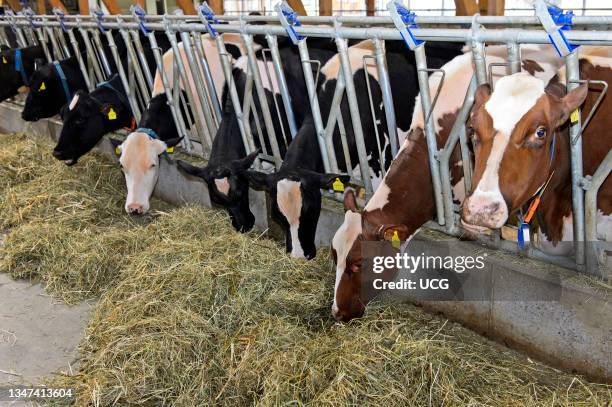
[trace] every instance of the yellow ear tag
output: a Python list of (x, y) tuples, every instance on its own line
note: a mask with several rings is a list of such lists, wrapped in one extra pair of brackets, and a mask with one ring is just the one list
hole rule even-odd
[(5, 65), (6, 64), (9, 62), (7, 60), (3, 55), (2, 60), (2, 61)]
[(116, 147), (115, 148), (115, 154), (118, 156), (122, 155), (121, 154), (121, 150), (118, 146)]
[(395, 230), (391, 240), (392, 246), (399, 250), (401, 243), (398, 232), (396, 231)]
[(336, 178), (332, 185), (334, 191), (338, 192), (342, 192), (345, 190), (344, 185), (340, 179), (338, 178)]
[(166, 152), (172, 154), (170, 153), (174, 153), (174, 147), (168, 147), (166, 150)]
[(42, 82), (42, 83), (38, 90), (41, 91), (42, 91), (46, 90), (46, 86), (44, 82)]
[(570, 118), (570, 120), (572, 124), (576, 123), (579, 121), (580, 115), (579, 111), (580, 110), (576, 109), (571, 113)]
[(108, 112), (108, 119), (111, 120), (116, 120), (117, 118), (117, 114), (112, 107), (111, 107)]

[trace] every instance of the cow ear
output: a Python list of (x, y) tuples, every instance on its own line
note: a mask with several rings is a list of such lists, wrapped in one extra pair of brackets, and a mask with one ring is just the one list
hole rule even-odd
[(182, 141), (183, 137), (176, 137), (165, 141), (166, 147), (166, 148), (170, 148), (175, 146), (179, 144)]
[(181, 160), (177, 160), (176, 162), (179, 169), (190, 175), (206, 179), (207, 171), (206, 173), (206, 168), (203, 168), (197, 167), (185, 161)]
[(263, 190), (269, 193), (270, 189), (270, 185), (268, 175), (264, 173), (257, 171), (248, 170), (244, 173), (251, 187), (257, 190)]
[(355, 192), (353, 188), (348, 188), (345, 190), (344, 197), (344, 209), (348, 211), (349, 210), (353, 212), (358, 212), (358, 209), (356, 199)]
[(379, 234), (379, 239), (393, 242), (398, 240), (401, 241), (406, 241), (410, 235), (409, 234), (409, 229), (406, 225), (402, 224), (395, 225), (386, 225), (381, 228)]
[(235, 160), (231, 163), (233, 169), (238, 172), (242, 171), (247, 170), (249, 169), (260, 152), (260, 148), (245, 157), (241, 159)]
[[(335, 185), (339, 180), (342, 184), (341, 190), (344, 190), (344, 186), (351, 178), (347, 175), (343, 175), (330, 173), (328, 174), (321, 174), (319, 177), (320, 189), (330, 189), (335, 186)], [(338, 189), (334, 188), (334, 190), (340, 190)]]
[(556, 122), (557, 128), (567, 121), (571, 113), (580, 107), (584, 102), (587, 96), (588, 92), (588, 83), (582, 83), (581, 85), (568, 93), (561, 99), (561, 104), (560, 115)]

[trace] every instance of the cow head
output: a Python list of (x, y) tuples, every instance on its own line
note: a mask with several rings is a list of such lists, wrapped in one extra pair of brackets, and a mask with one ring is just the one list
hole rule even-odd
[(27, 88), (25, 88), (21, 74), (15, 70), (15, 49), (10, 49), (10, 50), (3, 52), (0, 58), (0, 69), (2, 86), (0, 86), (0, 102), (16, 95), (20, 92), (25, 92)]
[(272, 218), (281, 225), (285, 235), (287, 252), (291, 253), (292, 257), (311, 259), (316, 256), (315, 235), (321, 208), (321, 189), (329, 189), (335, 180), (339, 178), (344, 183), (348, 182), (349, 177), (345, 175), (333, 174), (322, 174), (304, 169), (297, 168), (293, 169), (282, 169), (276, 173), (269, 174), (253, 171), (246, 172), (250, 185), (256, 189), (265, 190), (270, 195), (272, 202)]
[(344, 204), (346, 211), (344, 221), (335, 234), (332, 241), (331, 251), (336, 271), (334, 294), (334, 300), (332, 306), (332, 315), (338, 321), (348, 322), (349, 320), (363, 316), (367, 304), (379, 293), (373, 289), (373, 280), (382, 276), (362, 267), (363, 255), (362, 250), (364, 241), (391, 241), (395, 234), (402, 241), (408, 240), (410, 233), (409, 228), (402, 224), (385, 224), (379, 225), (370, 218), (370, 213), (366, 211), (360, 211), (357, 207), (355, 195), (352, 189), (345, 191)]
[(65, 101), (66, 97), (59, 76), (53, 64), (46, 64), (34, 72), (30, 79), (30, 88), (22, 115), (22, 119), (26, 121), (37, 121), (42, 118), (47, 118), (53, 116), (59, 112), (62, 105), (71, 101)]
[(201, 178), (207, 183), (211, 200), (214, 203), (226, 209), (229, 213), (234, 228), (242, 233), (248, 231), (254, 226), (255, 218), (250, 209), (249, 204), (249, 185), (248, 181), (244, 175), (244, 171), (250, 167), (260, 151), (256, 151), (242, 159), (233, 162), (216, 165), (212, 164), (203, 168), (196, 167), (187, 162), (179, 160), (177, 162), (179, 168), (191, 175)]
[(76, 164), (79, 158), (91, 150), (102, 138), (106, 133), (128, 125), (132, 120), (131, 112), (120, 103), (110, 103), (102, 102), (94, 95), (101, 90), (97, 89), (90, 94), (81, 90), (76, 93), (70, 103), (62, 108), (61, 113), (63, 125), (57, 144), (53, 152), (54, 157), (70, 166)]
[(148, 211), (149, 207), (149, 200), (159, 177), (159, 156), (165, 152), (168, 148), (173, 147), (179, 143), (182, 138), (176, 138), (164, 141), (152, 138), (147, 134), (140, 132), (134, 132), (129, 134), (123, 143), (112, 140), (120, 152), (119, 162), (125, 177), (127, 189), (127, 197), (125, 207), (126, 212), (130, 214), (142, 215)]
[(525, 73), (519, 73), (499, 79), (492, 94), (487, 84), (478, 88), (472, 113), (470, 131), (475, 156), (474, 191), (463, 203), (462, 222), (469, 230), (498, 229), (507, 222), (508, 215), (526, 203), (544, 184), (551, 175), (560, 145), (558, 130), (567, 120), (570, 114), (584, 102), (587, 94), (587, 85), (580, 86), (563, 97), (558, 97), (546, 91), (542, 81)]

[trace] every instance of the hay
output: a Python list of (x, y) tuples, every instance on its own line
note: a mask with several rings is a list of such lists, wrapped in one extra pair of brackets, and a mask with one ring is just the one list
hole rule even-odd
[[(235, 234), (224, 212), (189, 206), (172, 210), (136, 225), (108, 206), (117, 217), (112, 223), (85, 214), (83, 223), (64, 221), (77, 227), (80, 247), (89, 247), (84, 256), (71, 261), (83, 278), (98, 262), (117, 261), (112, 275), (108, 275), (81, 347), (82, 357), (77, 375), (59, 375), (51, 384), (77, 387), (77, 405), (134, 405), (157, 406), (231, 405), (400, 405), (419, 406), (490, 405), (499, 406), (604, 405), (611, 397), (612, 388), (590, 383), (529, 360), (440, 317), (428, 315), (415, 307), (376, 303), (369, 307), (366, 318), (346, 324), (335, 324), (329, 314), (334, 276), (325, 250), (312, 263), (289, 258), (279, 244), (254, 234)], [(46, 230), (30, 228), (28, 238), (39, 241), (35, 252), (66, 250), (60, 237), (53, 234), (54, 219)], [(72, 278), (52, 286), (58, 296), (81, 286)], [(37, 275), (44, 279), (47, 267), (55, 267), (47, 253)], [(16, 242), (13, 234), (23, 226), (14, 222), (6, 241)], [(85, 233), (94, 227), (106, 233)], [(103, 190), (119, 184), (99, 185)], [(23, 260), (13, 257), (16, 266)], [(89, 180), (82, 173), (77, 179)], [(112, 249), (99, 251), (108, 244)], [(92, 159), (91, 165), (103, 165)]]

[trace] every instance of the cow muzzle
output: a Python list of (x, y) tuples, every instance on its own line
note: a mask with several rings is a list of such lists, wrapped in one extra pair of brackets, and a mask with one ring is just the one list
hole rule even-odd
[(508, 209), (506, 203), (501, 194), (497, 193), (475, 191), (471, 196), (464, 201), (462, 212), (462, 223), (466, 228), (479, 233), (487, 229), (499, 229), (505, 224), (508, 218)]
[(135, 203), (133, 203), (126, 206), (126, 211), (131, 215), (141, 215), (145, 213), (145, 209), (143, 205)]

